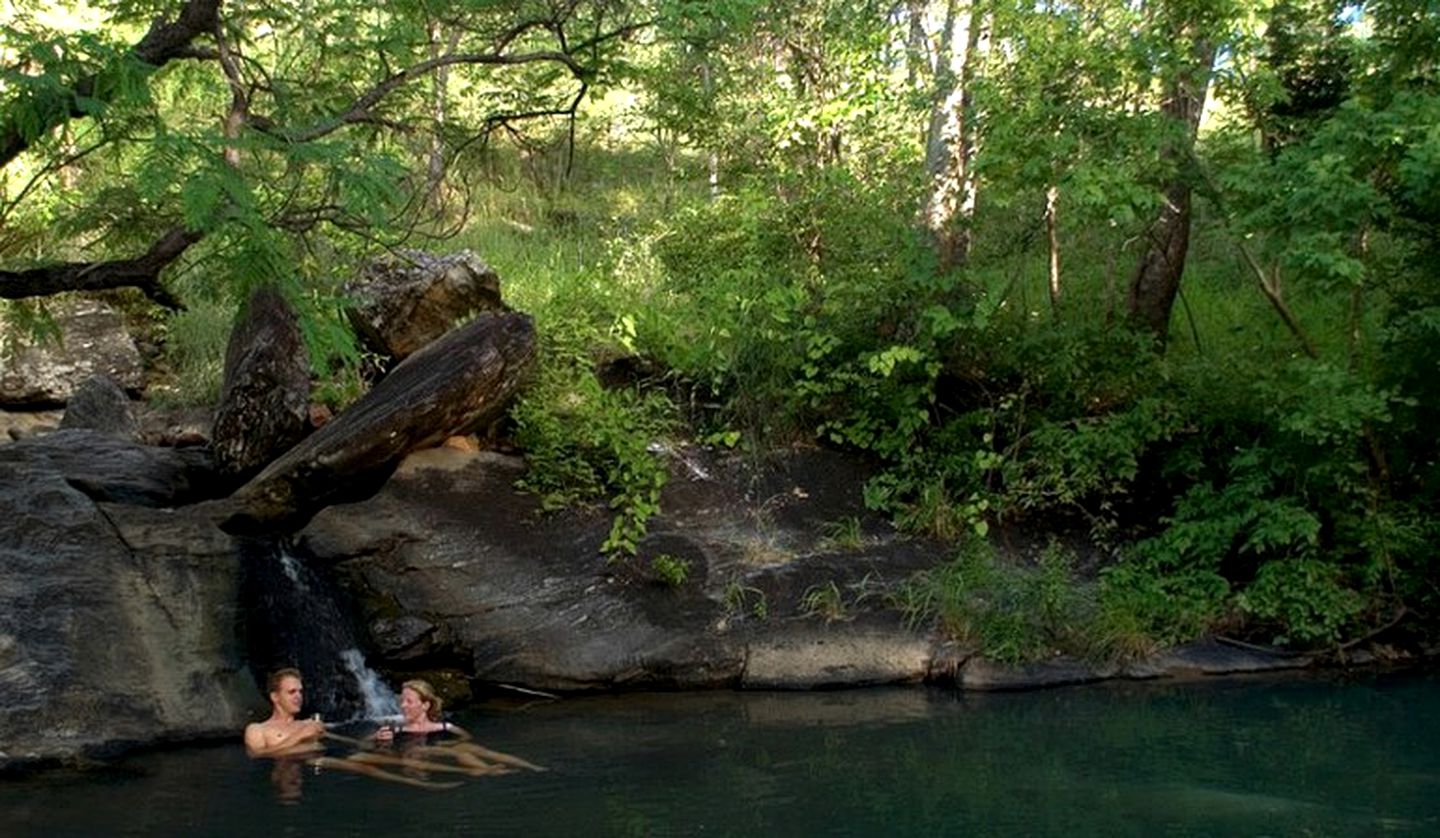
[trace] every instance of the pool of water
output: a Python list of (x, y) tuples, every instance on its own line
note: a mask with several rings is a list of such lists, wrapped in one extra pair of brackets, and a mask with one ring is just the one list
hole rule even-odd
[(814, 693), (653, 694), (569, 699), (528, 704), (494, 702), (456, 719), (486, 745), (549, 767), (548, 772), (472, 778), (449, 790), (420, 789), (322, 768), (248, 759), (237, 743), (137, 755), (102, 771), (57, 771), (0, 780), (0, 835), (474, 835), (1066, 835), (1440, 835), (1440, 677), (1415, 673), (1164, 684), (1112, 684), (1024, 693), (979, 695), (920, 688)]

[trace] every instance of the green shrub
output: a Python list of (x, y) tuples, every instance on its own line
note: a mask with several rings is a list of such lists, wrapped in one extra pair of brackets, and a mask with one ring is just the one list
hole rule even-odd
[[(647, 301), (649, 314), (636, 318), (636, 346), (678, 372), (695, 386), (698, 400), (720, 404), (720, 424), (765, 441), (811, 432), (837, 409), (845, 411), (853, 380), (887, 379), (898, 363), (908, 369), (910, 350), (898, 336), (921, 294), (917, 285), (925, 281), (927, 253), (906, 214), (896, 210), (906, 199), (902, 194), (863, 184), (839, 169), (783, 179), (783, 184), (752, 182), (714, 201), (686, 208), (646, 239), (649, 256), (631, 260), (659, 273), (663, 284)], [(894, 402), (881, 386), (872, 394), (883, 402)]]
[(975, 645), (986, 657), (1010, 663), (1043, 659), (1061, 652), (1089, 655), (1096, 649), (1093, 592), (1074, 578), (1072, 558), (1055, 544), (1043, 551), (1032, 569), (1000, 562), (983, 540), (970, 538), (953, 561), (916, 574), (896, 588), (890, 599), (912, 628), (932, 624), (954, 640)]
[(1238, 595), (1237, 603), (1240, 608), (1277, 632), (1271, 640), (1278, 645), (1318, 646), (1335, 646), (1346, 637), (1366, 608), (1366, 598), (1346, 584), (1341, 568), (1332, 563), (1316, 559), (1296, 559), (1285, 561), (1270, 561), (1260, 568), (1253, 582)]
[(659, 510), (660, 492), (667, 479), (666, 464), (650, 448), (669, 431), (673, 409), (664, 395), (656, 392), (614, 391), (605, 389), (589, 369), (559, 360), (546, 362), (532, 385), (513, 409), (517, 441), (524, 450), (529, 469), (518, 485), (539, 495), (544, 508), (551, 509), (607, 497), (616, 517), (601, 550), (613, 556), (634, 554), (646, 531), (648, 519)]
[(672, 587), (678, 587), (684, 584), (689, 576), (691, 564), (688, 560), (676, 557), (667, 553), (663, 553), (651, 558), (651, 568), (659, 579), (665, 584)]
[(174, 372), (173, 382), (155, 394), (160, 400), (182, 405), (212, 405), (217, 402), (223, 381), (226, 348), (236, 312), (234, 305), (214, 301), (203, 300), (192, 303), (186, 310), (177, 313), (170, 319), (166, 332), (166, 358)]
[(1229, 584), (1216, 571), (1190, 567), (1164, 567), (1138, 560), (1129, 560), (1105, 569), (1101, 574), (1096, 632), (1098, 647), (1109, 655), (1122, 657), (1196, 639), (1204, 635), (1225, 616), (1229, 595)]

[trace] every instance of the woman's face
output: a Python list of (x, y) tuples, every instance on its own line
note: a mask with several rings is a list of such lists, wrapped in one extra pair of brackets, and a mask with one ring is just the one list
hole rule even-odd
[(402, 714), (407, 721), (417, 722), (425, 720), (428, 706), (412, 688), (404, 688), (401, 693), (400, 704)]

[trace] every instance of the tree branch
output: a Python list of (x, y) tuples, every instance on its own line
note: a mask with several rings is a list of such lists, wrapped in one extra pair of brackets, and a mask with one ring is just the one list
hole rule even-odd
[(1237, 241), (1237, 245), (1244, 259), (1254, 274), (1262, 293), (1309, 358), (1315, 359), (1319, 357), (1317, 351), (1291, 310), (1285, 302), (1278, 283), (1278, 265), (1269, 276), (1243, 242)]
[[(147, 34), (131, 49), (131, 56), (154, 70), (177, 58), (195, 57), (189, 43), (197, 37), (214, 30), (219, 20), (219, 10), (224, 0), (188, 0), (173, 21), (155, 20)], [(35, 139), (66, 120), (87, 115), (80, 105), (81, 100), (93, 99), (103, 77), (103, 73), (95, 73), (78, 80), (71, 89), (51, 92), (36, 108), (42, 124), (33, 134), (21, 130), (21, 126), (11, 119), (0, 120), (0, 167), (7, 165), (30, 146)]]
[(391, 75), (357, 98), (345, 112), (324, 123), (306, 130), (280, 135), (286, 140), (297, 143), (309, 142), (329, 134), (348, 124), (376, 122), (371, 110), (387, 96), (407, 83), (443, 67), (460, 64), (515, 65), (543, 62), (556, 62), (565, 65), (576, 77), (583, 78), (589, 71), (571, 56), (560, 51), (540, 51), (513, 55), (503, 55), (492, 53), (473, 53), (445, 55), (423, 61)]
[(156, 303), (173, 310), (184, 309), (183, 304), (160, 285), (158, 278), (160, 271), (178, 258), (193, 244), (199, 241), (204, 235), (178, 226), (168, 231), (141, 256), (133, 259), (78, 263), (62, 263), (20, 271), (0, 271), (0, 298), (11, 299), (48, 295), (64, 291), (92, 291), (134, 286)]

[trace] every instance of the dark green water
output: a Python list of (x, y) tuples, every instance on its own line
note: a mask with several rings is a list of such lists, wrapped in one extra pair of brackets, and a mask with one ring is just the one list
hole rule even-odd
[(270, 761), (250, 761), (237, 744), (142, 755), (104, 772), (60, 772), (0, 781), (0, 835), (669, 835), (1065, 835), (1363, 836), (1392, 834), (1440, 836), (1440, 677), (1413, 674), (1193, 683), (1105, 685), (1016, 694), (974, 695), (922, 688), (798, 694), (679, 694), (574, 699), (526, 706), (492, 704), (459, 720), (488, 745), (551, 767), (548, 773), (470, 779), (457, 789), (433, 792), (307, 766), (283, 788), (299, 800), (283, 803)]

